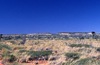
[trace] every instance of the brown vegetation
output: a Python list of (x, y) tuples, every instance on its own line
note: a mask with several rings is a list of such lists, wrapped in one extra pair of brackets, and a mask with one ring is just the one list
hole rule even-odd
[[(96, 60), (100, 60), (100, 53), (99, 49), (100, 45), (100, 40), (90, 39), (85, 39), (81, 40), (77, 39), (59, 40), (31, 40), (33, 39), (29, 40), (30, 39), (26, 40), (25, 44), (24, 45), (20, 45), (18, 44), (22, 41), (20, 40), (9, 40), (1, 41), (0, 44), (5, 44), (3, 45), (4, 47), (0, 50), (0, 54), (4, 55), (3, 56), (3, 60), (4, 59), (6, 63), (7, 61), (6, 65), (8, 62), (8, 65), (10, 64), (11, 65), (11, 64), (14, 65), (14, 63), (17, 62), (15, 65), (30, 65), (28, 64), (33, 65), (37, 65), (35, 64), (42, 65), (62, 65), (62, 64), (70, 61), (74, 62), (80, 60), (80, 59), (89, 58), (95, 58)], [(53, 53), (47, 56), (38, 56), (38, 58), (34, 56), (29, 55), (28, 53), (32, 51), (53, 51), (51, 52)], [(67, 55), (67, 56), (64, 54), (69, 53), (71, 54), (69, 55)], [(75, 54), (73, 53), (77, 53), (80, 55)], [(12, 60), (12, 59), (16, 59), (13, 61)], [(15, 41), (13, 42), (10, 41)], [(34, 53), (36, 52), (32, 52)], [(72, 57), (71, 55), (72, 53)], [(11, 60), (12, 62), (10, 62)], [(8, 46), (5, 46), (6, 45)]]

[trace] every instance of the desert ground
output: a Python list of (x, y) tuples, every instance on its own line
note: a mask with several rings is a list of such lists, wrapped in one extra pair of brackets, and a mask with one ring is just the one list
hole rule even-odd
[(94, 39), (81, 39), (83, 40), (78, 39), (74, 39), (60, 40), (55, 40), (57, 39), (51, 40), (47, 39), (43, 40), (37, 40), (31, 39), (27, 39), (24, 44), (22, 44), (20, 43), (24, 40), (19, 39), (17, 40), (1, 40), (0, 43), (0, 53), (3, 57), (3, 62), (4, 60), (5, 65), (100, 65), (100, 40)]

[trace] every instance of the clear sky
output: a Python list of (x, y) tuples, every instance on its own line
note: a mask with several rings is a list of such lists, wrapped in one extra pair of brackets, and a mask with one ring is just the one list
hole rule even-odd
[(60, 32), (89, 32), (93, 31), (100, 32), (100, 0), (0, 0), (0, 33), (8, 34), (17, 33), (27, 33), (44, 32), (49, 32), (53, 33)]

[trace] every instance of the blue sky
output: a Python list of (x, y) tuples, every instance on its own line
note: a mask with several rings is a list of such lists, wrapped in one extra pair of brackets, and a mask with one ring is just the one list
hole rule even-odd
[(100, 32), (100, 1), (98, 0), (0, 0), (0, 33), (8, 34), (21, 33), (27, 33), (44, 32), (49, 32), (53, 33), (60, 32), (89, 32), (93, 31)]

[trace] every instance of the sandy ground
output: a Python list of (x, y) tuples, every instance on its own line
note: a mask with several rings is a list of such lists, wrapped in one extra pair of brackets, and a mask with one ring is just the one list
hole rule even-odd
[(38, 65), (44, 65), (49, 65), (48, 61), (31, 61), (33, 62), (25, 63), (20, 63), (20, 65), (37, 65), (36, 63), (38, 63)]

